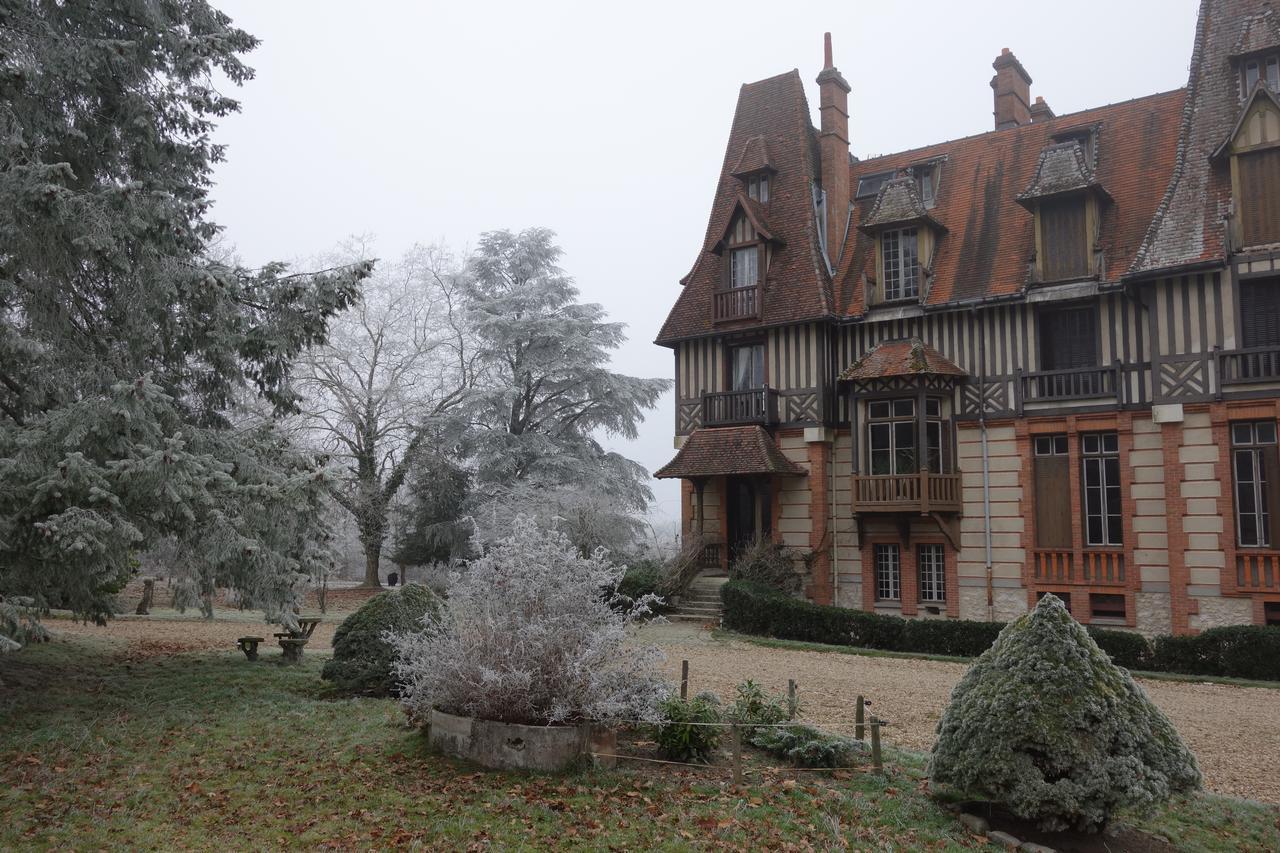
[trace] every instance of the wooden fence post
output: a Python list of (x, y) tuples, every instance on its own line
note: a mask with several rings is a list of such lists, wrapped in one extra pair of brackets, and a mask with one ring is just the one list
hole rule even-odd
[(742, 766), (741, 743), (740, 733), (738, 724), (736, 722), (731, 724), (732, 771), (734, 785), (738, 786), (742, 784)]
[(687, 700), (689, 673), (689, 660), (682, 660), (681, 670), (680, 693), (681, 700)]
[(865, 704), (863, 695), (858, 695), (856, 699), (855, 720), (855, 739), (862, 741), (865, 737), (865, 727), (864, 723), (865, 717)]
[(872, 761), (876, 772), (883, 772), (883, 767), (880, 732), (881, 722), (877, 717), (873, 715), (870, 720)]
[(794, 679), (788, 679), (788, 709), (789, 715), (788, 719), (794, 720), (796, 716), (798, 708), (797, 693), (797, 686)]

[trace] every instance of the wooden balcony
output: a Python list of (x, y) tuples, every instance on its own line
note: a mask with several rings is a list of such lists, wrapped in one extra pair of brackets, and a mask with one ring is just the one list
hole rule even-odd
[(754, 286), (719, 290), (713, 291), (713, 323), (725, 322), (737, 320), (756, 319), (760, 318), (761, 296), (761, 286)]
[(1275, 382), (1280, 381), (1280, 347), (1257, 347), (1216, 352), (1217, 372), (1220, 387), (1230, 385)]
[(1121, 385), (1119, 364), (1105, 367), (1094, 367), (1026, 373), (1019, 373), (1017, 389), (1021, 404), (1056, 401), (1086, 400), (1118, 397)]
[(718, 569), (722, 567), (722, 557), (724, 546), (720, 543), (704, 543), (701, 547), (696, 557), (698, 569)]
[(1107, 586), (1123, 587), (1126, 582), (1123, 549), (1090, 549), (1075, 553), (1068, 549), (1035, 549), (1032, 558), (1032, 577), (1037, 584), (1054, 585)]
[(1243, 592), (1280, 592), (1280, 552), (1251, 551), (1240, 550), (1236, 555), (1236, 588)]
[(853, 513), (915, 513), (926, 515), (934, 512), (949, 513), (961, 513), (962, 506), (961, 476), (957, 474), (937, 474), (924, 471), (905, 475), (854, 475), (852, 482)]
[(705, 393), (702, 398), (702, 426), (709, 427), (751, 424), (772, 425), (778, 423), (778, 394), (774, 389), (764, 388), (739, 391)]

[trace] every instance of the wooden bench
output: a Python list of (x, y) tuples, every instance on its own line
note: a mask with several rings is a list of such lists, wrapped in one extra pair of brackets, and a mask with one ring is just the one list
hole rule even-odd
[(246, 636), (237, 639), (237, 646), (246, 656), (249, 661), (256, 661), (258, 658), (258, 645), (265, 640), (261, 637), (257, 637)]

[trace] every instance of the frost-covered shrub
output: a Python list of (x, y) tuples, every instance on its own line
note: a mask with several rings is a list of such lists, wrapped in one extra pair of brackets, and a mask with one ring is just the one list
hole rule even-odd
[(416, 630), (425, 614), (439, 608), (439, 598), (424, 585), (410, 584), (400, 588), (391, 589), (374, 596), (344, 620), (335, 633), (332, 642), (334, 653), (322, 670), (321, 678), (332, 682), (343, 691), (368, 695), (387, 696), (397, 692), (392, 666), (395, 659), (395, 650), (386, 638), (387, 632), (400, 633)]
[(393, 672), (402, 686), (402, 701), (413, 719), (424, 721), (433, 707), (451, 714), (522, 724), (573, 724), (584, 720), (654, 719), (658, 702), (670, 691), (655, 667), (663, 657), (657, 649), (628, 643), (628, 627), (646, 615), (653, 598), (645, 596), (624, 609), (613, 609), (605, 592), (616, 588), (624, 570), (608, 561), (602, 550), (584, 558), (564, 535), (518, 516), (509, 533), (451, 583), (448, 601), (438, 612), (426, 615), (421, 630), (393, 636), (397, 657)]
[(800, 589), (803, 579), (796, 571), (792, 558), (784, 547), (770, 541), (756, 540), (737, 557), (729, 568), (730, 579), (756, 583), (786, 594), (793, 594)]
[(630, 562), (622, 578), (619, 582), (616, 591), (619, 598), (614, 601), (615, 606), (625, 607), (647, 596), (651, 597), (650, 609), (656, 614), (665, 611), (665, 603), (660, 600), (661, 591), (665, 576), (665, 568), (661, 561), (653, 559), (641, 559)]
[(859, 741), (826, 733), (809, 726), (797, 724), (783, 727), (761, 727), (752, 731), (748, 738), (749, 743), (801, 767), (848, 767), (865, 748)]
[(950, 784), (965, 794), (1003, 803), (1015, 816), (1036, 821), (1046, 830), (1100, 831), (1118, 808), (1149, 808), (1176, 793), (1199, 788), (1201, 777), (1194, 758), (1173, 727), (1124, 669), (1116, 668), (1055, 596), (1045, 595), (1035, 610), (1007, 626), (990, 649), (978, 658), (955, 689), (939, 724), (929, 772), (934, 784)]
[(671, 760), (685, 762), (696, 761), (705, 762), (709, 760), (720, 743), (724, 730), (718, 723), (722, 722), (720, 702), (718, 697), (708, 692), (702, 692), (687, 701), (676, 695), (668, 696), (659, 706), (660, 722), (653, 727), (653, 736), (660, 754)]

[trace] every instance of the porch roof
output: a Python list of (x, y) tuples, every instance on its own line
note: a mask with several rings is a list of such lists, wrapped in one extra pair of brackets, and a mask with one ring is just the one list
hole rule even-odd
[(838, 380), (862, 380), (929, 375), (965, 377), (969, 374), (953, 363), (935, 349), (925, 344), (918, 337), (908, 340), (890, 341), (881, 343), (839, 374)]
[(694, 478), (729, 475), (770, 474), (788, 476), (804, 476), (805, 470), (786, 458), (767, 431), (762, 426), (752, 425), (722, 428), (698, 429), (688, 436), (673, 460), (654, 474), (654, 478)]

